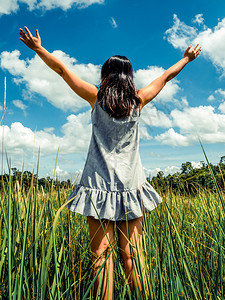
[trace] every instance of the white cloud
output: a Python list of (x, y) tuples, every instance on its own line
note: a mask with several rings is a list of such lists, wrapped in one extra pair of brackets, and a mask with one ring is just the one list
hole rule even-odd
[[(34, 132), (29, 128), (22, 125), (21, 123), (17, 122), (11, 124), (11, 127), (7, 126), (4, 127), (4, 135), (5, 147), (8, 154), (12, 153), (21, 153), (21, 149), (25, 155), (32, 153), (34, 144), (37, 151), (40, 146), (41, 154), (56, 154), (59, 147), (61, 154), (76, 153), (82, 153), (86, 151), (88, 147), (90, 139), (91, 132), (90, 115), (90, 110), (86, 112), (76, 115), (72, 115), (68, 116), (67, 121), (61, 128), (63, 135), (62, 137), (57, 136), (50, 131), (42, 130)], [(3, 126), (0, 126), (0, 139), (2, 139), (3, 130)]]
[(197, 23), (198, 25), (202, 25), (204, 22), (203, 14), (197, 14), (192, 21), (193, 23)]
[(58, 0), (9, 0), (5, 1), (1, 1), (0, 4), (0, 15), (3, 14), (9, 14), (17, 12), (21, 3), (25, 3), (30, 11), (37, 9), (49, 10), (57, 8), (60, 8), (65, 11), (75, 6), (79, 8), (85, 8), (93, 4), (104, 4), (104, 0), (62, 0), (64, 1)]
[(225, 115), (225, 101), (221, 103), (218, 108), (221, 112), (222, 113), (224, 113)]
[[(168, 166), (162, 169), (161, 168), (149, 169), (144, 168), (145, 173), (146, 177), (149, 177), (150, 175), (150, 180), (153, 176), (157, 176), (157, 173), (161, 171), (163, 172), (164, 176), (172, 175), (178, 172), (179, 174), (181, 170), (181, 167), (175, 166)], [(200, 162), (191, 162), (193, 168), (200, 168), (202, 167), (202, 163)]]
[(219, 89), (214, 92), (218, 94), (220, 94), (224, 99), (225, 97), (225, 90), (222, 90), (220, 87)]
[(189, 44), (194, 45), (198, 43), (202, 46), (202, 55), (211, 60), (217, 69), (221, 71), (223, 76), (225, 76), (225, 42), (224, 44), (225, 36), (225, 18), (218, 22), (218, 23), (213, 29), (205, 27), (200, 32), (194, 27), (186, 25), (185, 23), (180, 21), (176, 14), (174, 16), (174, 23), (172, 27), (168, 29), (165, 33), (165, 37), (167, 38), (168, 42), (172, 44), (176, 48), (180, 48), (183, 52)]
[(166, 167), (163, 171), (164, 175), (166, 176), (170, 174), (171, 175), (175, 174), (175, 173), (180, 171), (180, 167), (174, 166), (170, 166)]
[[(56, 176), (57, 179), (61, 181), (61, 180), (65, 180), (65, 179), (70, 177), (70, 176), (69, 172), (62, 169), (57, 165), (56, 168), (55, 172)], [(54, 169), (51, 171), (54, 172)]]
[(73, 6), (77, 6), (79, 8), (86, 8), (91, 5), (96, 3), (97, 4), (103, 4), (104, 2), (104, 0), (62, 0), (64, 1), (58, 0), (41, 0), (38, 5), (38, 7), (45, 8), (43, 9), (48, 10), (56, 8), (60, 8), (64, 10), (68, 10), (69, 9)]
[(44, 128), (43, 130), (48, 133), (52, 134), (55, 129), (54, 127), (47, 127), (49, 128)]
[[(178, 128), (180, 132), (176, 132), (173, 127), (167, 131), (156, 136), (155, 139), (163, 144), (171, 145), (176, 146), (187, 146), (192, 144), (200, 139), (202, 142), (211, 143), (225, 143), (225, 114), (218, 114), (214, 112), (214, 108), (211, 106), (200, 106), (198, 107), (186, 107), (182, 110), (175, 109), (170, 113), (170, 117), (172, 124), (172, 126)], [(221, 104), (219, 108), (222, 112), (225, 107)]]
[(162, 144), (176, 146), (189, 146), (191, 143), (190, 139), (187, 137), (176, 132), (175, 132), (173, 128), (170, 128), (169, 130), (161, 134), (156, 136), (155, 139), (156, 140), (162, 143)]
[(117, 28), (118, 26), (114, 18), (112, 16), (110, 19), (110, 23), (113, 28)]
[(197, 29), (194, 27), (189, 26), (187, 25), (178, 18), (176, 14), (173, 15), (174, 22), (173, 26), (166, 31), (165, 34), (168, 41), (170, 43), (176, 48), (185, 49), (190, 43), (197, 35)]
[(201, 166), (203, 166), (201, 162), (193, 162), (192, 160), (191, 164), (194, 169), (198, 169), (203, 167)]
[(24, 111), (24, 113), (27, 108), (27, 104), (26, 106), (21, 100), (14, 100), (12, 101), (14, 105), (15, 106), (20, 109)]
[(223, 90), (220, 88), (216, 90), (208, 97), (208, 99), (206, 100), (211, 101), (215, 101), (213, 100), (221, 101), (221, 97), (223, 99), (225, 99), (225, 90)]
[(149, 134), (146, 127), (141, 124), (140, 123), (139, 129), (139, 133), (140, 139), (145, 140), (149, 140), (153, 138), (149, 135)]
[(3, 51), (1, 54), (1, 67), (4, 69), (6, 69), (13, 75), (19, 76), (24, 74), (26, 71), (26, 65), (27, 65), (25, 61), (19, 59), (20, 53), (18, 50), (15, 50), (11, 52)]
[(157, 127), (167, 128), (172, 126), (172, 122), (168, 116), (164, 113), (162, 111), (158, 110), (157, 110), (151, 103), (147, 105), (142, 109), (140, 119), (140, 124)]
[(179, 108), (187, 107), (189, 104), (186, 97), (182, 97), (181, 100), (175, 99), (173, 101), (174, 104)]
[(214, 101), (215, 99), (214, 95), (212, 93), (208, 98), (207, 100), (210, 101)]
[[(32, 59), (25, 61), (20, 59), (20, 51), (15, 50), (11, 52), (5, 51), (1, 53), (1, 67), (15, 76), (14, 81), (18, 84), (25, 84), (26, 88), (25, 96), (32, 97), (36, 93), (46, 98), (52, 105), (65, 111), (69, 110), (74, 112), (78, 111), (82, 107), (89, 106), (88, 102), (82, 99), (71, 90), (61, 77), (44, 64), (44, 62), (36, 55)], [(98, 84), (100, 76), (100, 66), (94, 65), (90, 63), (86, 64), (78, 63), (76, 59), (59, 50), (52, 53), (62, 61), (73, 71), (84, 80), (94, 84)]]
[(218, 129), (219, 123), (223, 118), (225, 122), (225, 116), (215, 114), (214, 112), (214, 108), (211, 106), (200, 106), (198, 107), (190, 107), (186, 108), (182, 111), (175, 109), (171, 112), (171, 116), (173, 119), (173, 126), (179, 127), (182, 131), (183, 132), (193, 133), (194, 136), (194, 134), (199, 132), (204, 133), (208, 132), (209, 133), (213, 133), (217, 131)]
[(57, 165), (55, 170), (52, 169), (44, 176), (47, 177), (53, 178), (54, 172), (55, 171), (55, 177), (57, 180), (61, 181), (65, 180), (66, 182), (69, 178), (71, 181), (71, 183), (74, 183), (74, 181), (79, 182), (81, 177), (82, 171), (82, 169), (71, 172), (67, 172), (69, 171), (65, 170)]
[(6, 1), (1, 1), (0, 6), (0, 15), (3, 14), (11, 14), (9, 13), (15, 12), (17, 11), (19, 7), (17, 1), (15, 0), (10, 0)]
[[(154, 80), (158, 77), (162, 75), (165, 71), (166, 70), (161, 67), (155, 66), (148, 66), (147, 69), (141, 69), (137, 70), (134, 74), (134, 81), (137, 87), (137, 89), (140, 89), (146, 86), (147, 86)], [(174, 80), (169, 81), (166, 85), (160, 92), (154, 100), (159, 99), (165, 102), (172, 101), (174, 97), (174, 96), (180, 89), (179, 85), (178, 87), (178, 82), (180, 82), (176, 79), (172, 79)]]

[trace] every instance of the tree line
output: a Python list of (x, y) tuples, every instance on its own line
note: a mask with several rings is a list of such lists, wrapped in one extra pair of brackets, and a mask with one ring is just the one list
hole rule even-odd
[(181, 164), (180, 171), (175, 173), (171, 175), (164, 176), (164, 173), (161, 171), (158, 172), (157, 175), (152, 178), (148, 178), (148, 180), (154, 187), (158, 188), (161, 192), (165, 192), (169, 189), (176, 192), (183, 193), (196, 193), (196, 190), (199, 190), (199, 188), (209, 189), (213, 191), (216, 189), (213, 177), (215, 178), (217, 183), (221, 190), (225, 190), (225, 156), (222, 156), (218, 164), (216, 165), (211, 164), (207, 165), (204, 161), (201, 161), (201, 168), (194, 168), (190, 162), (186, 162)]
[[(156, 188), (162, 193), (171, 190), (175, 192), (184, 193), (194, 193), (200, 188), (215, 190), (215, 185), (213, 179), (213, 175), (215, 178), (219, 186), (223, 191), (225, 188), (225, 156), (222, 156), (218, 164), (216, 165), (210, 164), (209, 166), (202, 160), (200, 168), (194, 168), (190, 162), (186, 162), (181, 164), (180, 171), (176, 172), (176, 173), (165, 176), (163, 172), (159, 171), (156, 176), (152, 177), (153, 178), (148, 177), (147, 180)], [(72, 183), (70, 179), (61, 181), (57, 178), (53, 180), (50, 176), (46, 177), (38, 178), (38, 175), (31, 172), (27, 171), (22, 172), (16, 168), (11, 168), (11, 182), (15, 185), (17, 181), (23, 189), (28, 190), (32, 186), (36, 186), (37, 189), (46, 192), (50, 191), (53, 186), (55, 189), (62, 188), (66, 189), (72, 187)], [(5, 174), (1, 176), (0, 186), (2, 190), (3, 184), (9, 183), (9, 174)], [(212, 176), (210, 168), (213, 174)]]

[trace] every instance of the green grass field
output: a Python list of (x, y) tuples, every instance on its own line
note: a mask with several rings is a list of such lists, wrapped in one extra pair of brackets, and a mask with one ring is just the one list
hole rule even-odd
[[(71, 212), (63, 206), (71, 190), (61, 189), (57, 190), (52, 187), (47, 193), (32, 184), (27, 192), (19, 180), (12, 184), (10, 177), (8, 182), (1, 186), (0, 231), (0, 299), (92, 299), (91, 293), (93, 282), (91, 278), (91, 256), (88, 229), (85, 217)], [(134, 262), (137, 266), (142, 283), (144, 286), (144, 272), (146, 277), (143, 299), (172, 300), (177, 299), (225, 299), (225, 207), (224, 196), (215, 182), (217, 192), (213, 192), (199, 188), (195, 196), (191, 196), (175, 194), (168, 189), (167, 193), (163, 195), (163, 203), (150, 213), (145, 215), (144, 222), (143, 249), (145, 261), (144, 269), (140, 266), (138, 257), (135, 257)], [(115, 299), (142, 299), (140, 293), (136, 290), (136, 297), (129, 289), (126, 283), (121, 258), (120, 259), (117, 243), (114, 249), (114, 293)], [(99, 289), (99, 299), (101, 299), (101, 289)]]

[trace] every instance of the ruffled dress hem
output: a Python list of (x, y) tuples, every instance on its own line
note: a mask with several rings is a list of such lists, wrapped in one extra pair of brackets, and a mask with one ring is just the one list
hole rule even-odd
[(84, 216), (91, 216), (97, 219), (107, 219), (112, 221), (129, 220), (136, 219), (153, 210), (161, 203), (162, 203), (162, 199), (149, 183), (146, 180), (139, 188), (135, 189), (120, 191), (110, 191), (91, 188), (86, 187), (79, 183), (74, 189), (68, 198), (66, 206), (70, 211), (78, 213)]

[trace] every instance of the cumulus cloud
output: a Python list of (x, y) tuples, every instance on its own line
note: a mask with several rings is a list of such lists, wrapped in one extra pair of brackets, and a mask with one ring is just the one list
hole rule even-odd
[[(70, 176), (70, 173), (68, 171), (61, 169), (57, 164), (55, 172), (56, 176), (57, 179), (61, 181), (61, 180), (65, 180), (67, 177), (67, 180)], [(53, 175), (54, 173), (53, 174), (54, 170), (54, 168), (52, 171)]]
[(110, 19), (110, 23), (113, 28), (117, 28), (118, 26), (114, 18), (112, 16)]
[(176, 132), (175, 131), (173, 128), (170, 128), (169, 130), (161, 134), (156, 136), (155, 139), (157, 141), (161, 142), (162, 144), (176, 146), (189, 146), (191, 143), (190, 139), (187, 137), (183, 135)]
[(152, 135), (151, 137), (148, 132), (147, 127), (142, 124), (140, 124), (139, 129), (139, 133), (140, 139), (144, 140), (148, 140), (152, 139)]
[[(88, 146), (90, 139), (91, 132), (90, 115), (90, 109), (89, 111), (75, 115), (71, 114), (71, 115), (67, 117), (67, 122), (63, 125), (61, 129), (63, 136), (61, 137), (57, 136), (50, 131), (42, 130), (34, 132), (29, 128), (24, 126), (19, 122), (12, 123), (11, 127), (7, 126), (4, 126), (4, 133), (5, 147), (8, 154), (21, 153), (21, 149), (25, 154), (32, 153), (34, 145), (36, 149), (41, 149), (41, 154), (56, 154), (59, 147), (60, 153), (64, 154), (75, 153), (82, 153), (87, 151)], [(0, 126), (0, 139), (2, 139), (3, 131), (3, 126)]]
[(151, 126), (158, 127), (167, 128), (172, 126), (172, 122), (168, 116), (166, 114), (159, 110), (157, 110), (155, 106), (154, 106), (150, 103), (143, 108), (141, 112), (140, 121), (141, 124)]
[(175, 174), (175, 173), (180, 171), (180, 167), (174, 166), (168, 166), (163, 169), (159, 168), (152, 169), (148, 169), (144, 168), (145, 173), (146, 177), (150, 177), (150, 179), (155, 176), (157, 176), (158, 172), (163, 172), (164, 176), (166, 176), (170, 174), (171, 175)]
[[(198, 142), (199, 138), (202, 142), (209, 143), (225, 143), (225, 114), (221, 114), (215, 113), (214, 107), (210, 106), (200, 106), (198, 107), (186, 107), (182, 110), (175, 109), (171, 112), (170, 117), (172, 124), (172, 126), (178, 128), (179, 132), (175, 131), (174, 128), (171, 128), (167, 131), (156, 136), (155, 139), (163, 144), (171, 145), (176, 146), (186, 146), (191, 145), (195, 142)], [(223, 106), (221, 103), (220, 111), (224, 112), (223, 111)]]
[(0, 4), (0, 15), (3, 14), (9, 14), (14, 13), (18, 11), (21, 4), (22, 3), (27, 5), (29, 10), (31, 11), (36, 9), (49, 10), (57, 8), (60, 8), (65, 11), (75, 6), (79, 8), (85, 8), (93, 4), (103, 4), (105, 0), (62, 0), (64, 1), (58, 0), (8, 0), (6, 1), (1, 1)]
[(81, 177), (82, 172), (83, 170), (81, 169), (71, 172), (68, 171), (63, 168), (62, 168), (58, 165), (57, 165), (55, 170), (51, 169), (52, 170), (48, 171), (45, 177), (48, 177), (53, 178), (54, 172), (55, 171), (55, 177), (57, 180), (61, 181), (65, 180), (66, 182), (69, 178), (73, 184), (79, 182)]
[(220, 88), (216, 90), (208, 97), (209, 98), (206, 100), (210, 101), (214, 101), (215, 100), (220, 101), (224, 99), (225, 99), (225, 90), (223, 90)]
[[(62, 78), (48, 67), (45, 64), (36, 54), (34, 58), (27, 61), (20, 59), (20, 51), (15, 50), (11, 52), (5, 51), (1, 53), (1, 68), (8, 71), (14, 76), (14, 80), (18, 85), (25, 84), (26, 90), (24, 92), (24, 96), (31, 97), (35, 94), (45, 97), (47, 101), (51, 103), (52, 105), (65, 111), (69, 110), (75, 112), (76, 112), (81, 108), (90, 105), (74, 93), (62, 79)], [(61, 51), (57, 50), (52, 53), (62, 61), (73, 71), (84, 80), (94, 84), (98, 84), (100, 76), (100, 66), (89, 63), (87, 64), (78, 63), (76, 59), (68, 55)]]
[(164, 175), (166, 176), (170, 174), (171, 175), (175, 174), (175, 173), (180, 171), (180, 167), (174, 166), (167, 166), (163, 171)]
[(10, 0), (6, 1), (1, 1), (0, 6), (0, 15), (5, 14), (9, 14), (17, 11), (19, 7), (18, 2), (13, 0)]
[(171, 116), (173, 119), (173, 126), (179, 127), (183, 132), (193, 133), (194, 134), (198, 132), (204, 133), (209, 132), (207, 133), (212, 133), (216, 132), (219, 128), (219, 127), (225, 120), (225, 116), (216, 114), (214, 112), (214, 108), (211, 106), (200, 106), (198, 107), (192, 107), (186, 108), (182, 111), (175, 109), (171, 112)]
[(174, 103), (177, 107), (181, 109), (182, 108), (187, 107), (189, 105), (188, 101), (186, 97), (182, 97), (181, 100), (175, 99), (174, 98)]
[(217, 94), (218, 94), (224, 98), (225, 98), (225, 90), (223, 90), (220, 88), (214, 92)]
[(187, 25), (178, 18), (176, 14), (174, 14), (173, 17), (174, 23), (172, 27), (168, 29), (165, 33), (165, 37), (168, 41), (170, 43), (174, 46), (174, 48), (186, 49), (187, 47), (190, 43), (197, 35), (197, 30), (195, 27), (189, 26)]
[(193, 162), (192, 160), (191, 164), (194, 169), (198, 169), (203, 167), (201, 166), (203, 166), (201, 162)]
[(194, 44), (199, 43), (202, 47), (202, 55), (207, 58), (210, 59), (216, 68), (221, 71), (222, 75), (225, 76), (225, 42), (224, 44), (225, 36), (225, 18), (218, 22), (218, 24), (212, 29), (205, 26), (202, 30), (198, 30), (196, 27), (187, 25), (178, 18), (177, 15), (174, 15), (174, 23), (172, 27), (168, 29), (165, 33), (165, 38), (176, 48), (180, 48), (183, 52), (189, 44), (196, 45)]
[(212, 93), (208, 98), (207, 100), (210, 101), (214, 101), (215, 99), (215, 97)]
[(222, 113), (224, 113), (225, 115), (225, 101), (221, 103), (218, 108), (221, 112)]

